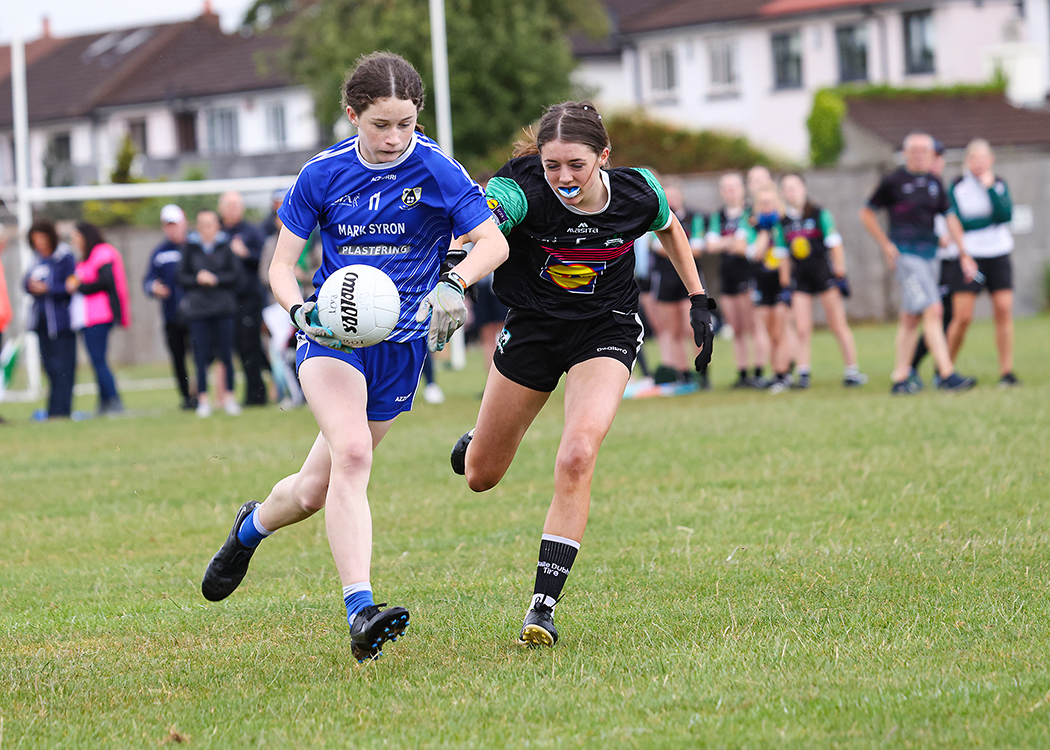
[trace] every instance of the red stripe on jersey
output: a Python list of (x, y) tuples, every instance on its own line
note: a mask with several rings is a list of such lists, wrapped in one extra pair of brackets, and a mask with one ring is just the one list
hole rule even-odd
[(624, 255), (633, 248), (634, 240), (608, 248), (558, 247), (542, 246), (544, 250), (563, 263), (580, 263), (609, 261)]

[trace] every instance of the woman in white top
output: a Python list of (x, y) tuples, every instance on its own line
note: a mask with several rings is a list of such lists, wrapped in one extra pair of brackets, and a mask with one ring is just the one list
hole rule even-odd
[(976, 260), (979, 272), (974, 279), (953, 293), (953, 316), (947, 335), (950, 354), (954, 362), (962, 345), (973, 314), (976, 297), (982, 288), (987, 288), (991, 296), (999, 361), (1001, 386), (1012, 386), (1020, 384), (1013, 372), (1013, 294), (1011, 254), (1014, 244), (1009, 227), (1012, 216), (1012, 204), (1007, 184), (993, 173), (994, 155), (988, 141), (976, 138), (967, 146), (964, 163), (965, 172), (952, 186), (948, 196), (963, 226), (966, 247), (970, 255)]

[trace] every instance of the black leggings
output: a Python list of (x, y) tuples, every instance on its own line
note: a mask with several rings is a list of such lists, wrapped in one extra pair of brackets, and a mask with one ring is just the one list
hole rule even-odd
[(207, 369), (216, 357), (223, 363), (225, 370), (225, 382), (227, 390), (232, 394), (234, 389), (233, 351), (235, 336), (235, 318), (231, 314), (192, 320), (189, 323), (194, 352), (194, 356), (197, 373), (198, 394), (204, 396), (207, 392), (208, 380)]

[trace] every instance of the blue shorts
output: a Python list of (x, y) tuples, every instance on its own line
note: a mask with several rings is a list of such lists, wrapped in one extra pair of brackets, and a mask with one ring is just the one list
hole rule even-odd
[(427, 353), (425, 337), (401, 343), (387, 341), (368, 347), (353, 350), (349, 353), (327, 347), (317, 343), (300, 331), (296, 335), (296, 372), (305, 360), (316, 357), (329, 357), (348, 363), (364, 375), (368, 393), (366, 411), (369, 421), (384, 421), (392, 419), (402, 412), (411, 410), (414, 396)]

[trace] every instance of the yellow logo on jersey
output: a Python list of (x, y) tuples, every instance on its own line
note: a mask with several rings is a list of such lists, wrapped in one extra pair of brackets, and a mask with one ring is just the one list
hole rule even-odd
[(781, 260), (773, 246), (770, 246), (765, 255), (763, 261), (763, 266), (768, 270), (775, 270), (779, 267)]
[(405, 204), (403, 205), (410, 206), (415, 205), (421, 198), (421, 193), (422, 191), (420, 187), (416, 187), (412, 188), (407, 188), (403, 190), (401, 201)]
[(797, 259), (802, 260), (808, 257), (811, 253), (811, 242), (805, 237), (800, 235), (791, 240), (791, 254)]
[(593, 293), (597, 277), (605, 269), (606, 263), (589, 264), (575, 263), (568, 264), (554, 263), (543, 269), (543, 275), (556, 285), (565, 290), (574, 293), (581, 293), (588, 294)]

